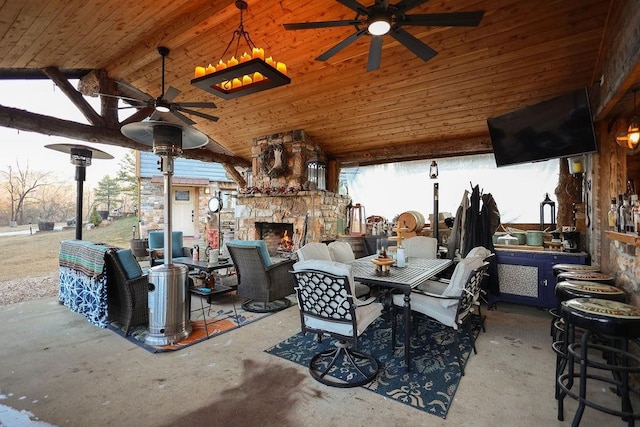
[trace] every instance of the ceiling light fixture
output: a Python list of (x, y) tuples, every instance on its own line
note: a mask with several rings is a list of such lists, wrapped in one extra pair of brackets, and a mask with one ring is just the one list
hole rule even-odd
[(379, 13), (373, 15), (369, 20), (367, 28), (370, 34), (376, 36), (380, 36), (388, 33), (391, 28), (391, 22), (390, 18), (387, 14), (383, 13)]
[[(240, 23), (238, 28), (233, 32), (231, 40), (215, 67), (210, 64), (206, 67), (200, 66), (195, 66), (195, 78), (191, 80), (191, 84), (224, 99), (231, 99), (288, 84), (292, 81), (287, 75), (286, 64), (274, 61), (272, 57), (265, 58), (264, 49), (256, 47), (243, 26), (243, 12), (248, 6), (246, 1), (238, 0), (234, 3), (240, 11)], [(226, 62), (222, 59), (235, 41), (235, 54)], [(240, 43), (244, 39), (251, 53), (245, 52), (238, 57)]]
[(616, 138), (617, 143), (621, 146), (626, 148), (630, 150), (635, 150), (638, 146), (640, 139), (640, 121), (637, 114), (636, 107), (636, 94), (637, 90), (633, 90), (633, 104), (634, 112), (633, 116), (630, 121), (628, 127), (627, 132), (618, 135)]

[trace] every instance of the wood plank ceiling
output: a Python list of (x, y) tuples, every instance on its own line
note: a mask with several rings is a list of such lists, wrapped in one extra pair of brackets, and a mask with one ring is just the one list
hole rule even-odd
[[(331, 157), (350, 165), (491, 152), (486, 119), (584, 87), (595, 88), (602, 68), (601, 47), (612, 0), (429, 0), (410, 10), (410, 14), (485, 10), (479, 27), (405, 27), (407, 31), (437, 51), (438, 55), (425, 63), (389, 36), (384, 38), (380, 70), (366, 72), (370, 38), (363, 37), (324, 63), (313, 59), (355, 31), (352, 27), (290, 31), (284, 30), (282, 23), (352, 19), (356, 13), (333, 0), (310, 0), (250, 1), (243, 22), (253, 41), (275, 59), (286, 63), (292, 82), (286, 86), (231, 100), (220, 99), (190, 85), (195, 66), (217, 63), (241, 17), (232, 0), (58, 0), (40, 1), (6, 0), (0, 3), (0, 79), (37, 71), (44, 67), (56, 67), (65, 72), (75, 70), (105, 69), (109, 77), (128, 84), (156, 98), (161, 92), (161, 62), (156, 47), (168, 46), (171, 50), (166, 62), (166, 84), (182, 91), (175, 101), (214, 101), (219, 108), (205, 111), (221, 118), (216, 124), (194, 116), (195, 126), (220, 145), (209, 148), (250, 161), (252, 138), (301, 128)], [(360, 0), (367, 7), (374, 0)]]

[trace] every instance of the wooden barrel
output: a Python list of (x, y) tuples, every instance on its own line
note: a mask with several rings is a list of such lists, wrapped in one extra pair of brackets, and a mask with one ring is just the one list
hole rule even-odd
[(364, 237), (360, 236), (338, 236), (336, 240), (339, 241), (343, 241), (349, 243), (354, 253), (355, 258), (360, 258), (365, 256)]
[(425, 222), (425, 218), (420, 212), (416, 211), (407, 211), (399, 215), (398, 220), (398, 227), (407, 227), (409, 232), (417, 232), (421, 231), (424, 226)]

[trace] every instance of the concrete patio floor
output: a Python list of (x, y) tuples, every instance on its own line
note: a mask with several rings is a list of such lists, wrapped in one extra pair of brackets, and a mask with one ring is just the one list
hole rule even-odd
[[(554, 387), (555, 356), (550, 347), (549, 316), (545, 311), (530, 307), (502, 304), (487, 313), (487, 333), (480, 333), (477, 341), (478, 355), (472, 354), (446, 420), (388, 399), (363, 388), (337, 389), (324, 386), (311, 378), (306, 368), (267, 354), (264, 350), (299, 331), (298, 308), (293, 307), (246, 326), (177, 352), (152, 354), (108, 330), (94, 326), (53, 299), (43, 299), (0, 307), (0, 319), (3, 341), (0, 351), (0, 425), (10, 427), (29, 425), (88, 426), (416, 426), (569, 426), (577, 404), (572, 399), (566, 398), (564, 423), (557, 420)], [(586, 408), (581, 426), (625, 426), (621, 419)], [(11, 422), (7, 411), (27, 411), (46, 424)], [(604, 400), (619, 401), (613, 392), (603, 387), (598, 391)]]

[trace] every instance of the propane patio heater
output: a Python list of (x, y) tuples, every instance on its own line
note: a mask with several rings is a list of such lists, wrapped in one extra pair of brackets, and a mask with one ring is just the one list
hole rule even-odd
[(44, 147), (57, 151), (69, 154), (71, 163), (76, 166), (75, 180), (77, 181), (77, 197), (76, 208), (75, 231), (75, 240), (82, 240), (82, 233), (83, 189), (83, 184), (86, 178), (86, 167), (91, 165), (92, 158), (101, 159), (113, 159), (112, 155), (97, 149), (82, 145), (72, 144), (51, 144)]
[(207, 144), (209, 137), (192, 128), (160, 121), (146, 121), (133, 123), (122, 126), (121, 131), (125, 136), (140, 143), (152, 146), (155, 154), (161, 157), (160, 169), (164, 178), (164, 193), (165, 197), (164, 214), (164, 264), (150, 268), (148, 273), (149, 283), (148, 301), (149, 319), (149, 333), (144, 342), (151, 345), (164, 345), (176, 343), (188, 337), (192, 330), (190, 326), (187, 281), (188, 268), (184, 265), (172, 263), (172, 239), (171, 178), (174, 168), (174, 157), (181, 155), (184, 149), (198, 148)]

